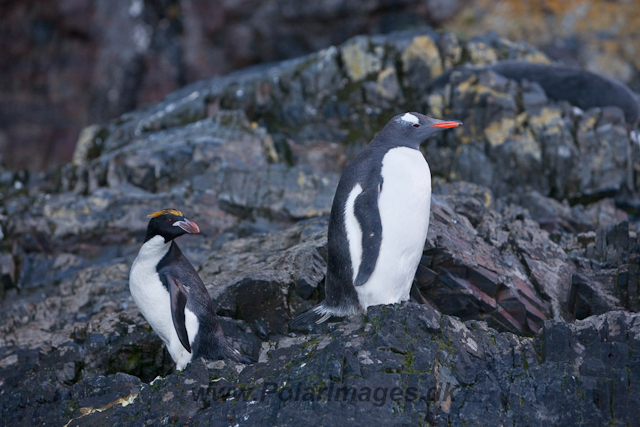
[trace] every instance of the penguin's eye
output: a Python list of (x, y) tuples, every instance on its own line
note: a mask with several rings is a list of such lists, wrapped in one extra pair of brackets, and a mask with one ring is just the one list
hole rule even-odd
[(418, 128), (422, 125), (418, 124), (413, 124), (414, 129), (415, 128)]

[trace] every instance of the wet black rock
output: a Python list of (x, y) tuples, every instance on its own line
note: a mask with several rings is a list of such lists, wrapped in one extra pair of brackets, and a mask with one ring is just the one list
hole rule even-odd
[[(537, 338), (522, 338), (509, 333), (500, 333), (477, 321), (462, 322), (422, 305), (407, 303), (401, 305), (372, 307), (366, 317), (359, 316), (331, 326), (328, 334), (285, 338), (264, 350), (259, 364), (247, 366), (226, 362), (204, 363), (196, 360), (181, 373), (141, 384), (137, 378), (122, 374), (93, 377), (80, 381), (64, 393), (55, 385), (42, 389), (35, 384), (3, 401), (8, 423), (24, 425), (56, 421), (75, 426), (171, 423), (274, 425), (303, 421), (313, 425), (334, 425), (347, 420), (394, 424), (401, 420), (410, 423), (469, 425), (481, 419), (483, 424), (584, 425), (623, 425), (637, 423), (638, 385), (638, 315), (615, 311), (571, 324), (560, 321), (547, 321)], [(20, 404), (28, 404), (38, 409), (27, 411)]]

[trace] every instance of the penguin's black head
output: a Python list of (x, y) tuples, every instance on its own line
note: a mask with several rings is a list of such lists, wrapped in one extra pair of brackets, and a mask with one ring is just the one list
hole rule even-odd
[(190, 221), (183, 216), (182, 212), (174, 209), (165, 209), (149, 215), (150, 220), (147, 229), (145, 240), (146, 242), (156, 236), (162, 236), (165, 240), (165, 244), (177, 237), (186, 233), (199, 233), (199, 227), (195, 223)]
[(421, 143), (434, 134), (444, 130), (462, 125), (461, 121), (447, 121), (431, 118), (422, 114), (413, 112), (408, 112), (396, 116), (390, 120), (381, 133), (385, 136), (385, 140), (394, 145), (400, 145), (418, 149)]

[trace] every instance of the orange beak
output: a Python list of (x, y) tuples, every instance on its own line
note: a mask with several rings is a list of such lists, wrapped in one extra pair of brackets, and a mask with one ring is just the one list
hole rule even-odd
[(196, 223), (192, 222), (185, 218), (183, 219), (185, 220), (176, 222), (172, 225), (179, 227), (188, 233), (199, 233), (199, 228)]
[(431, 127), (446, 128), (453, 128), (462, 125), (462, 122), (458, 121), (442, 121), (431, 125)]

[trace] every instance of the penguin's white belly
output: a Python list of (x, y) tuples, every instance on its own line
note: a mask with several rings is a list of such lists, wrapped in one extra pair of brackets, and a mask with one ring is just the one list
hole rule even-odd
[(429, 166), (420, 151), (404, 147), (392, 148), (384, 157), (381, 172), (383, 180), (382, 190), (379, 196), (378, 205), (382, 228), (382, 238), (380, 250), (374, 271), (366, 283), (356, 288), (361, 306), (365, 311), (369, 306), (381, 304), (391, 304), (408, 300), (412, 283), (423, 252), (429, 223), (431, 192), (431, 178)]
[[(161, 253), (164, 248), (158, 247), (144, 247), (154, 239), (152, 239), (142, 247), (131, 268), (129, 281), (130, 291), (138, 309), (152, 328), (164, 342), (170, 354), (177, 366), (178, 371), (182, 369), (191, 361), (192, 354), (187, 351), (181, 343), (174, 326), (172, 317), (170, 296), (168, 291), (163, 285), (155, 268), (166, 252)], [(198, 320), (194, 313), (185, 308), (185, 324), (191, 345), (198, 330)]]

